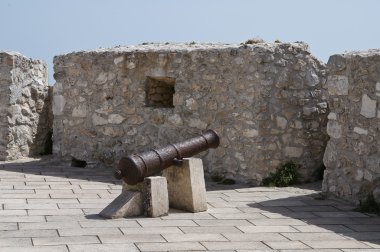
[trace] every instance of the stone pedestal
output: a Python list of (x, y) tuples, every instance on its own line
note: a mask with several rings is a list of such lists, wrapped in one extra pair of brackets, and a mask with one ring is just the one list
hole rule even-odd
[(206, 193), (202, 160), (198, 158), (185, 158), (183, 162), (182, 166), (172, 166), (163, 171), (163, 176), (167, 178), (168, 185), (169, 203), (172, 208), (194, 212), (201, 212), (207, 210)]
[(167, 182), (165, 178), (160, 176), (154, 177), (148, 177), (144, 179), (143, 195), (144, 201), (143, 206), (144, 204), (144, 212), (146, 216), (153, 217), (157, 217), (167, 215), (169, 210), (169, 202), (168, 193)]
[(143, 204), (142, 193), (137, 191), (126, 191), (121, 193), (118, 197), (99, 213), (99, 215), (105, 218), (113, 219), (127, 217), (138, 216), (144, 214)]
[(123, 192), (105, 208), (99, 213), (102, 217), (109, 218), (116, 218), (131, 217), (145, 214), (147, 217), (157, 217), (167, 215), (169, 210), (169, 205), (167, 183), (166, 178), (159, 176), (145, 178), (143, 182), (133, 186), (127, 185), (123, 187)]
[(163, 176), (154, 176), (145, 178), (143, 182), (136, 185), (123, 184), (123, 193), (118, 197), (99, 214), (106, 218), (117, 218), (128, 217), (145, 214), (150, 217), (160, 217), (168, 214), (169, 206), (176, 209), (194, 212), (201, 212), (207, 210), (206, 193), (203, 168), (202, 160), (198, 158), (187, 158), (183, 160), (182, 166), (171, 166), (163, 171)]

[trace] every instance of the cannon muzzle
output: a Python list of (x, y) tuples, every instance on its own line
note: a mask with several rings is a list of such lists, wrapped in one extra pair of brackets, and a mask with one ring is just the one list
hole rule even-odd
[(191, 157), (210, 148), (217, 148), (219, 145), (219, 136), (214, 130), (207, 130), (199, 136), (177, 143), (168, 145), (158, 149), (154, 149), (138, 154), (133, 154), (121, 159), (118, 165), (118, 167), (114, 174), (117, 179), (123, 179), (128, 185), (134, 185), (144, 180), (144, 178), (155, 174), (173, 165), (179, 164), (183, 158)]

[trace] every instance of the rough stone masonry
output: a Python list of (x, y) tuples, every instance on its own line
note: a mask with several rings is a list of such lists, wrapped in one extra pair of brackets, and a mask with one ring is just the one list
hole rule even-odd
[(17, 53), (0, 51), (0, 149), (0, 160), (10, 160), (41, 154), (46, 152), (46, 142), (48, 141), (51, 123), (49, 123), (49, 108), (49, 96), (47, 76), (47, 68), (45, 64), (38, 60), (31, 60)]
[(325, 146), (328, 139), (326, 129), (328, 110), (325, 86), (326, 74), (325, 66), (312, 56), (305, 43), (264, 43), (235, 45), (231, 44), (151, 44), (73, 53), (54, 57), (55, 80), (53, 104), (54, 122), (54, 141), (53, 152), (59, 156), (112, 165), (125, 155), (185, 139), (208, 128), (216, 130), (221, 136), (221, 146), (216, 150), (200, 155), (204, 161), (206, 173), (257, 184), (287, 160), (294, 160), (302, 165), (301, 173), (304, 180), (313, 179), (316, 170), (320, 169)]
[(366, 52), (356, 52), (340, 55), (331, 56), (328, 63), (329, 74), (327, 81), (327, 87), (329, 95), (329, 106), (331, 111), (328, 117), (327, 131), (330, 137), (324, 157), (326, 168), (323, 184), (323, 191), (330, 195), (336, 195), (357, 203), (361, 200), (365, 200), (368, 195), (372, 193), (380, 203), (380, 50), (370, 50)]

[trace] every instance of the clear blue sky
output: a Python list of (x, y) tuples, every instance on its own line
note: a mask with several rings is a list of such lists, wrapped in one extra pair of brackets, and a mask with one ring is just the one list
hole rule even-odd
[(60, 0), (0, 0), (0, 50), (8, 50), (17, 51), (29, 57), (43, 60), (49, 64), (50, 82), (54, 84), (52, 64), (53, 56), (74, 51), (94, 49), (101, 47), (112, 47), (117, 45), (136, 44), (144, 42), (227, 42), (231, 43), (242, 42), (250, 38), (259, 37), (267, 41), (279, 40), (288, 42), (305, 41), (310, 45), (311, 52), (321, 60), (327, 62), (329, 55), (351, 50), (362, 50), (372, 48), (380, 48), (380, 0), (277, 0), (156, 0)]

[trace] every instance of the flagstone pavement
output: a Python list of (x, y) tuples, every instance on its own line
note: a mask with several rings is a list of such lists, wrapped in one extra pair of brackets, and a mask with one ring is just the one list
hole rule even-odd
[(245, 185), (222, 185), (212, 182), (207, 182), (207, 191), (208, 211), (201, 213), (187, 213), (172, 209), (169, 215), (161, 218), (148, 218), (144, 217), (109, 220), (102, 219), (97, 214), (121, 192), (120, 182), (114, 179), (110, 171), (97, 168), (79, 168), (43, 160), (28, 159), (15, 162), (0, 162), (0, 252), (19, 251), (50, 251), (68, 251), (72, 252), (83, 251), (239, 251), (318, 251), (331, 252), (380, 251), (380, 217), (373, 216), (353, 211), (353, 206), (341, 200), (320, 199), (319, 194), (320, 183), (285, 188), (249, 187)]

